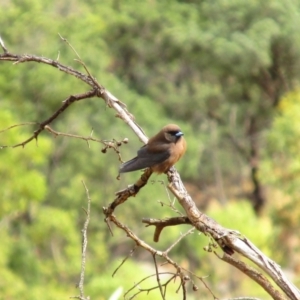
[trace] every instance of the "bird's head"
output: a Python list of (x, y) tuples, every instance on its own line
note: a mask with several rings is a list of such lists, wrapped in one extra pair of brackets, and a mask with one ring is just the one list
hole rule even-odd
[(172, 143), (176, 143), (184, 134), (183, 133), (180, 129), (176, 124), (168, 124), (170, 125), (166, 125), (162, 130), (164, 134), (166, 140)]

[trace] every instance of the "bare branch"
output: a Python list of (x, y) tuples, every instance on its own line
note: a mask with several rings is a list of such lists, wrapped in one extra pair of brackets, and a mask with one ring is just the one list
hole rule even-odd
[(263, 254), (260, 250), (245, 237), (241, 237), (236, 231), (223, 228), (223, 227), (207, 216), (199, 211), (191, 197), (190, 197), (181, 181), (179, 174), (171, 169), (168, 173), (169, 187), (173, 194), (175, 195), (179, 202), (185, 210), (190, 221), (199, 231), (211, 235), (214, 240), (219, 244), (225, 253), (229, 254), (233, 254), (232, 250), (236, 251), (253, 262), (267, 273), (277, 284), (291, 299), (295, 300), (300, 298), (300, 292), (286, 277), (279, 266), (274, 262)]
[(241, 271), (246, 274), (265, 289), (267, 293), (271, 295), (274, 299), (281, 300), (285, 300), (286, 298), (283, 294), (276, 290), (267, 278), (262, 274), (253, 268), (245, 264), (245, 263), (225, 254), (221, 257), (219, 257), (217, 253), (215, 253), (220, 259), (229, 263), (234, 266)]
[(67, 44), (73, 51), (80, 60), (81, 60), (81, 59), (78, 53), (73, 46), (69, 43), (67, 39), (62, 37), (60, 33), (58, 33), (58, 34), (62, 41), (64, 41), (66, 44), (67, 42)]
[[(70, 67), (64, 65), (55, 60), (39, 56), (26, 54), (22, 55), (18, 55), (12, 54), (4, 50), (4, 54), (0, 54), (0, 60), (5, 61), (13, 61), (15, 64), (27, 62), (33, 62), (42, 63), (50, 66), (56, 68), (61, 71), (75, 77), (84, 82), (92, 87), (93, 95), (89, 97), (98, 96), (96, 97), (101, 97), (109, 108), (114, 108), (117, 112), (116, 117), (121, 118), (130, 127), (143, 143), (147, 143), (147, 138), (144, 133), (141, 127), (135, 122), (133, 117), (128, 111), (125, 104), (118, 99), (101, 85), (97, 82), (95, 78), (89, 75), (88, 76)], [(37, 137), (33, 136), (29, 141), (24, 141), (27, 143)], [(1, 39), (2, 44), (1, 45), (3, 49), (7, 49), (4, 47), (4, 43)], [(72, 96), (65, 101), (71, 101), (73, 96)], [(20, 143), (20, 145), (15, 146), (24, 146), (24, 143)], [(38, 130), (44, 130), (39, 128)], [(89, 74), (87, 68), (86, 70)], [(51, 124), (49, 123), (43, 125)], [(75, 99), (73, 102), (77, 100)]]
[(80, 279), (78, 285), (79, 290), (81, 295), (77, 296), (73, 296), (69, 298), (74, 298), (82, 300), (88, 300), (91, 298), (88, 296), (84, 296), (84, 278), (85, 274), (86, 258), (86, 253), (88, 241), (87, 235), (87, 231), (90, 219), (90, 208), (91, 200), (88, 189), (83, 180), (82, 182), (83, 186), (84, 186), (88, 202), (87, 210), (83, 209), (86, 213), (86, 220), (84, 224), (82, 231), (81, 229), (82, 235), (82, 251), (81, 266)]
[(108, 218), (110, 214), (112, 214), (115, 208), (119, 205), (126, 201), (129, 197), (135, 196), (143, 186), (145, 186), (153, 171), (149, 168), (147, 168), (135, 184), (128, 186), (129, 187), (120, 191), (116, 192), (116, 197), (113, 202), (109, 204), (108, 208), (104, 207), (103, 206), (103, 211), (105, 214), (107, 218), (106, 219)]
[(10, 126), (2, 130), (0, 130), (0, 133), (4, 132), (16, 127), (23, 126), (31, 125), (35, 125), (38, 123), (34, 122), (23, 122), (25, 123), (21, 123)]
[(118, 141), (114, 139), (110, 141), (106, 140), (102, 140), (94, 138), (90, 137), (92, 136), (87, 137), (66, 133), (59, 132), (52, 129), (50, 126), (47, 125), (43, 128), (53, 134), (55, 137), (58, 136), (63, 136), (80, 139), (85, 140), (88, 144), (88, 141), (92, 141), (100, 143), (104, 145), (106, 147), (102, 148), (102, 153), (106, 153), (106, 150), (110, 148), (114, 150), (118, 156), (119, 157), (119, 161), (122, 162), (122, 159), (120, 153), (119, 148), (123, 143), (127, 143), (126, 139), (121, 140), (123, 141)]
[(9, 147), (15, 148), (20, 146), (24, 147), (26, 144), (35, 139), (36, 140), (41, 132), (45, 129), (45, 126), (49, 124), (54, 120), (67, 109), (70, 105), (76, 101), (82, 100), (88, 98), (94, 97), (96, 95), (96, 91), (92, 89), (92, 91), (82, 94), (68, 96), (70, 97), (63, 101), (63, 104), (54, 114), (44, 121), (40, 123), (38, 129), (34, 131), (33, 135), (29, 138), (22, 142), (12, 146), (1, 146), (2, 148)]
[(150, 218), (143, 218), (142, 221), (143, 223), (147, 224), (147, 227), (152, 225), (156, 227), (155, 229), (153, 241), (157, 242), (159, 241), (159, 237), (162, 231), (165, 227), (171, 226), (175, 226), (183, 224), (187, 224), (191, 225), (191, 224), (190, 220), (186, 217), (174, 217), (172, 218), (167, 218), (163, 220), (156, 219)]
[[(171, 168), (167, 174), (169, 183), (168, 187), (185, 211), (186, 217), (197, 230), (211, 236), (225, 252), (222, 260), (232, 263), (225, 253), (232, 255), (235, 251), (250, 260), (269, 275), (289, 298), (293, 300), (300, 299), (300, 292), (286, 277), (278, 265), (267, 257), (253, 244), (245, 237), (243, 237), (236, 231), (224, 228), (215, 221), (198, 210), (194, 202), (186, 190), (179, 175), (174, 168)], [(117, 113), (116, 116), (124, 120), (136, 134), (142, 142), (147, 143), (147, 138), (140, 127), (134, 120), (133, 116), (127, 110), (126, 105), (108, 91), (93, 78), (81, 60), (79, 61), (85, 68), (88, 75), (83, 74), (54, 60), (42, 57), (31, 55), (14, 55), (9, 52), (0, 38), (0, 44), (5, 53), (0, 55), (0, 60), (7, 61), (13, 61), (15, 64), (27, 62), (36, 62), (46, 64), (81, 80), (93, 88), (91, 91), (85, 94), (70, 97), (64, 101), (63, 105), (49, 118), (40, 124), (38, 128), (29, 139), (11, 147), (24, 146), (32, 140), (37, 138), (41, 131), (55, 119), (72, 103), (76, 101), (91, 97), (101, 97), (109, 108), (115, 109)], [(108, 208), (103, 207), (103, 211), (106, 216), (106, 222), (113, 222), (116, 226), (125, 231), (130, 238), (135, 241), (136, 245), (142, 247), (153, 255), (157, 255), (162, 257), (169, 263), (175, 267), (176, 271), (174, 278), (180, 277), (183, 291), (183, 297), (186, 297), (185, 282), (184, 276), (182, 270), (166, 253), (156, 250), (141, 240), (127, 227), (118, 221), (113, 212), (116, 207), (127, 200), (130, 196), (135, 196), (139, 191), (147, 182), (152, 173), (150, 169), (146, 169), (140, 179), (134, 184), (123, 190), (116, 193), (116, 199), (110, 204)], [(245, 274), (251, 277), (255, 273), (247, 266)], [(243, 149), (238, 143), (234, 143), (238, 151), (243, 155)], [(256, 281), (265, 288), (267, 281)], [(280, 299), (281, 296), (276, 294), (273, 299)]]
[(98, 84), (95, 78), (93, 77), (85, 64), (81, 59), (81, 58), (76, 50), (69, 41), (65, 38), (63, 38), (59, 33), (60, 38), (70, 47), (78, 58), (74, 60), (78, 62), (82, 65), (89, 76), (90, 79), (94, 82), (95, 86), (98, 86)]
[(161, 295), (163, 300), (165, 300), (165, 292), (163, 290), (162, 285), (160, 281), (160, 279), (157, 263), (156, 259), (156, 255), (153, 254), (152, 256), (154, 261), (155, 270), (156, 274), (156, 278), (160, 292)]
[(190, 234), (194, 233), (194, 229), (196, 228), (193, 227), (191, 228), (185, 233), (180, 235), (180, 237), (170, 246), (169, 247), (166, 251), (165, 249), (165, 253), (169, 253), (183, 238)]
[[(203, 276), (201, 277), (197, 275), (189, 270), (184, 268), (181, 268), (185, 271), (202, 282), (202, 283), (208, 291), (213, 297), (215, 299), (219, 299), (214, 294), (207, 284), (206, 283), (204, 279), (208, 277), (208, 276), (203, 277)], [(198, 288), (195, 284), (193, 280), (192, 282), (193, 286), (193, 290), (196, 291), (198, 290)]]
[[(150, 287), (152, 288), (143, 289), (139, 287), (140, 284), (145, 281), (155, 276), (156, 276), (156, 274), (152, 274), (152, 275), (147, 276), (142, 279), (129, 289), (124, 295), (125, 298), (134, 288), (138, 288), (139, 290), (136, 294), (132, 295), (129, 299), (133, 299), (139, 294), (143, 292), (147, 292), (147, 294), (153, 290), (158, 289), (158, 286)], [(171, 282), (169, 281), (171, 281), (176, 278), (176, 274), (169, 272), (161, 272), (158, 274), (163, 275), (172, 275), (170, 279), (161, 286), (165, 287)]]
[(130, 256), (131, 258), (133, 254), (137, 248), (137, 245), (134, 246), (134, 247), (127, 256), (123, 259), (121, 263), (115, 270), (112, 275), (113, 278), (114, 276), (121, 267), (127, 260)]
[(0, 35), (0, 45), (6, 55), (8, 52), (7, 48), (5, 46), (4, 42), (1, 37)]
[(176, 276), (178, 276), (183, 280), (184, 275), (182, 272), (181, 268), (177, 264), (177, 263), (172, 260), (165, 252), (159, 251), (155, 249), (148, 244), (142, 240), (133, 232), (125, 225), (120, 222), (112, 213), (108, 217), (110, 220), (112, 222), (119, 228), (124, 231), (125, 231), (128, 237), (135, 241), (136, 245), (142, 247), (154, 256), (159, 256), (165, 259), (166, 262), (173, 266), (176, 270)]

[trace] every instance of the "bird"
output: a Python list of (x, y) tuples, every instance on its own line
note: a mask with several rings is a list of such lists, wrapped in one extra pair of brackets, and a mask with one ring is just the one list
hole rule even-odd
[(178, 125), (174, 124), (168, 124), (161, 129), (157, 134), (149, 139), (147, 144), (140, 148), (137, 153), (136, 157), (120, 165), (119, 173), (123, 173), (130, 172), (147, 168), (151, 168), (152, 171), (159, 174), (164, 173), (170, 169), (184, 154), (186, 150), (186, 142), (183, 136), (184, 135)]

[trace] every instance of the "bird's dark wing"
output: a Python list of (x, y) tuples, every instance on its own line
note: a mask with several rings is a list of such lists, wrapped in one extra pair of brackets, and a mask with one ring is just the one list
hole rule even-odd
[(150, 167), (154, 165), (162, 162), (169, 158), (170, 154), (171, 153), (167, 150), (157, 147), (156, 146), (157, 151), (149, 151), (147, 145), (138, 150), (137, 157), (139, 159), (143, 161), (146, 161), (150, 164), (146, 167)]
[(170, 155), (169, 151), (157, 152), (148, 151), (148, 148), (146, 144), (145, 146), (138, 150), (137, 157), (134, 158), (124, 163), (120, 166), (119, 172), (121, 173), (134, 171), (146, 168), (151, 167), (162, 162), (166, 160)]

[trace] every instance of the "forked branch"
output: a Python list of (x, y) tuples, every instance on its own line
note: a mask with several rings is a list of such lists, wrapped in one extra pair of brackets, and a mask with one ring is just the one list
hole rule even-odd
[[(222, 259), (227, 258), (226, 253), (233, 255), (233, 251), (238, 253), (252, 261), (256, 266), (267, 273), (287, 296), (293, 300), (300, 299), (300, 292), (286, 277), (278, 265), (267, 257), (253, 244), (247, 238), (242, 236), (234, 230), (224, 228), (208, 216), (199, 211), (191, 197), (187, 192), (175, 168), (171, 168), (167, 174), (169, 183), (168, 187), (185, 211), (186, 216), (192, 225), (199, 231), (212, 237), (225, 253)], [(56, 60), (40, 57), (33, 55), (19, 55), (11, 54), (0, 39), (0, 44), (4, 53), (0, 55), (0, 61), (12, 61), (16, 64), (22, 63), (33, 62), (42, 63), (58, 69), (83, 81), (92, 88), (89, 92), (78, 95), (68, 97), (57, 111), (46, 120), (40, 123), (37, 129), (30, 138), (25, 141), (18, 143), (15, 147), (24, 146), (31, 141), (37, 138), (39, 134), (73, 102), (92, 97), (101, 97), (107, 106), (116, 110), (116, 116), (122, 119), (136, 134), (141, 141), (147, 143), (147, 138), (141, 129), (127, 109), (125, 104), (115, 97), (101, 85), (90, 74), (86, 75), (72, 68), (63, 65)], [(106, 216), (106, 220), (114, 223), (121, 229), (125, 231), (130, 238), (136, 242), (138, 246), (142, 247), (154, 255), (160, 255), (171, 264), (170, 258), (163, 253), (154, 249), (141, 240), (128, 228), (117, 220), (113, 213), (116, 206), (126, 201), (128, 197), (136, 195), (139, 191), (146, 183), (151, 174), (146, 170), (145, 177), (140, 179), (138, 183), (118, 193), (114, 203), (107, 208), (102, 209)], [(181, 279), (183, 290), (185, 285), (182, 270), (178, 267), (177, 274)], [(274, 299), (282, 299), (283, 295), (279, 292), (272, 295)], [(246, 265), (247, 272), (242, 271), (252, 278), (249, 274), (253, 271)], [(233, 261), (229, 259), (223, 259), (227, 262), (234, 265)], [(265, 285), (264, 281), (258, 284)], [(175, 267), (176, 263), (172, 261)], [(271, 284), (268, 280), (267, 284)]]

